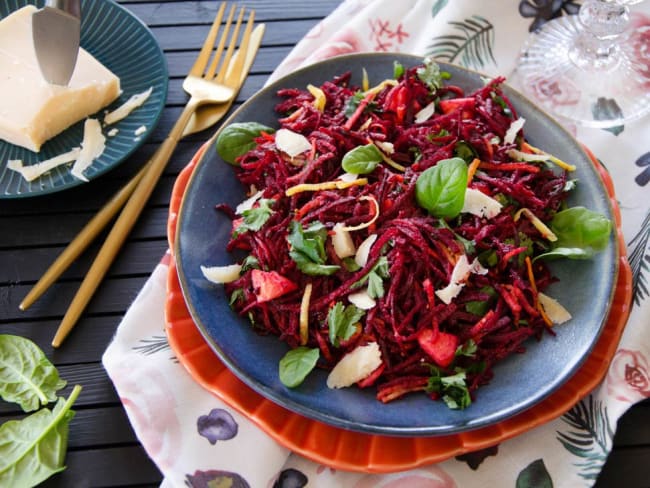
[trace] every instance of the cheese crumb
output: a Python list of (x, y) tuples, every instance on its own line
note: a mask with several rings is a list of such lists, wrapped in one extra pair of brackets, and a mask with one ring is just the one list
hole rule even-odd
[(145, 133), (147, 129), (148, 128), (144, 125), (139, 126), (134, 132), (134, 135), (139, 136)]
[(212, 283), (219, 284), (229, 283), (239, 278), (242, 265), (238, 264), (230, 264), (232, 265), (216, 266), (209, 267), (201, 265), (200, 268), (205, 278)]

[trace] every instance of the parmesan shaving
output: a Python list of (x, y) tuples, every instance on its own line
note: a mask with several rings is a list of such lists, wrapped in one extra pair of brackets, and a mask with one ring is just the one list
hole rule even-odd
[(496, 200), (478, 190), (471, 188), (466, 188), (465, 197), (463, 208), (461, 209), (461, 213), (469, 213), (481, 217), (492, 218), (499, 214), (503, 206)]
[(300, 344), (302, 345), (306, 345), (308, 340), (308, 317), (309, 307), (312, 290), (312, 284), (308, 283), (305, 288), (301, 302), (299, 318)]
[(357, 292), (349, 294), (347, 298), (354, 305), (360, 309), (365, 310), (371, 309), (376, 306), (376, 302), (368, 293), (367, 288)]
[(338, 223), (333, 226), (332, 243), (335, 253), (339, 258), (343, 259), (343, 258), (355, 255), (356, 249), (349, 231), (343, 228), (343, 223)]
[(555, 324), (561, 324), (571, 319), (572, 317), (570, 313), (556, 300), (540, 292), (538, 295), (538, 299), (540, 304), (551, 321)]
[(381, 355), (379, 347), (376, 342), (371, 342), (366, 345), (357, 347), (342, 358), (331, 371), (327, 379), (327, 386), (330, 388), (338, 388), (347, 387), (366, 378), (381, 365)]
[(71, 174), (75, 177), (84, 181), (89, 181), (82, 173), (92, 164), (93, 160), (100, 156), (103, 152), (105, 148), (105, 143), (106, 139), (102, 132), (101, 125), (97, 119), (89, 118), (85, 120), (83, 139), (81, 143), (81, 151), (71, 170)]
[(104, 124), (111, 125), (125, 118), (134, 110), (144, 104), (151, 94), (153, 90), (151, 86), (148, 90), (132, 96), (122, 105), (111, 112), (107, 113), (104, 119)]
[(137, 128), (134, 132), (135, 135), (137, 136), (141, 135), (145, 133), (147, 129), (146, 126), (142, 125), (141, 126)]
[(235, 214), (242, 215), (244, 211), (252, 209), (255, 203), (261, 198), (263, 194), (262, 190), (255, 193), (250, 197), (240, 203), (235, 209)]
[(482, 275), (486, 274), (489, 271), (483, 267), (477, 259), (474, 259), (470, 264), (466, 255), (462, 254), (458, 259), (452, 271), (449, 284), (445, 287), (436, 291), (435, 293), (441, 301), (447, 305), (461, 292), (470, 273)]
[(510, 144), (514, 142), (517, 134), (521, 129), (523, 127), (526, 120), (520, 116), (519, 118), (513, 121), (506, 132), (504, 138), (504, 144)]
[(212, 283), (221, 284), (232, 282), (239, 278), (242, 265), (238, 264), (230, 264), (232, 265), (216, 266), (209, 267), (201, 265), (200, 268), (205, 278)]
[(80, 148), (73, 148), (72, 150), (41, 162), (27, 166), (24, 165), (22, 160), (9, 160), (7, 163), (7, 167), (12, 170), (20, 173), (23, 178), (27, 181), (30, 182), (38, 178), (47, 172), (61, 165), (69, 163), (77, 159), (80, 152)]
[(275, 134), (275, 139), (276, 147), (281, 151), (285, 153), (292, 158), (311, 149), (311, 144), (306, 137), (300, 134), (284, 128), (278, 130)]
[(366, 265), (368, 258), (370, 250), (377, 238), (377, 234), (370, 234), (359, 246), (355, 255), (355, 262), (358, 266), (363, 267)]
[(435, 102), (431, 102), (415, 114), (415, 123), (421, 123), (427, 121), (435, 112)]

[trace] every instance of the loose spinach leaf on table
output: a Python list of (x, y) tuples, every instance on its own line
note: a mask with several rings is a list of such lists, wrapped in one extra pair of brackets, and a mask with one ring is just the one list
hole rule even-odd
[(30, 415), (22, 420), (13, 420), (3, 423), (0, 427), (0, 486), (23, 487), (35, 486), (47, 479), (52, 475), (65, 469), (64, 463), (68, 437), (68, 426), (75, 413), (71, 409), (81, 390), (81, 386), (75, 386), (67, 400), (60, 398), (52, 410), (44, 408)]
[(25, 412), (37, 410), (40, 406), (57, 400), (57, 391), (66, 385), (65, 381), (60, 378), (58, 372), (39, 347), (29, 340), (15, 335), (0, 334), (0, 396), (6, 401), (19, 404)]

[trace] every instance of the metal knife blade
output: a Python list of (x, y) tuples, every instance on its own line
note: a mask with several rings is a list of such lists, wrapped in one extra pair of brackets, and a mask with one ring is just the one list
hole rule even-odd
[(69, 83), (75, 68), (80, 42), (80, 19), (81, 15), (80, 0), (48, 0), (43, 8), (33, 14), (32, 19), (32, 32), (35, 52), (42, 75), (49, 83), (65, 86)]

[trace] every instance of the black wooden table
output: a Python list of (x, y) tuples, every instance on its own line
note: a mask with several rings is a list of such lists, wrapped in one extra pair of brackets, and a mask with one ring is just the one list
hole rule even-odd
[[(179, 115), (187, 97), (181, 86), (182, 80), (196, 56), (216, 8), (215, 1), (159, 1), (123, 0), (122, 4), (149, 25), (165, 53), (170, 73), (169, 95), (161, 121), (150, 140), (122, 165), (94, 182), (52, 195), (16, 200), (0, 200), (0, 332), (25, 336), (36, 342), (53, 362), (70, 385), (81, 384), (84, 388), (74, 408), (77, 413), (70, 426), (69, 448), (65, 471), (49, 479), (43, 486), (58, 487), (158, 486), (163, 477), (137, 440), (111, 382), (101, 364), (101, 357), (126, 310), (167, 248), (166, 231), (167, 212), (172, 186), (177, 175), (211, 131), (190, 137), (181, 142), (147, 206), (115, 263), (73, 332), (58, 350), (50, 346), (54, 332), (98, 249), (98, 244), (93, 245), (40, 300), (24, 313), (17, 307), (27, 292), (64, 247), (112, 194), (144, 164), (163, 139)], [(267, 25), (262, 47), (237, 101), (241, 103), (262, 86), (267, 77), (301, 37), (339, 4), (338, 0), (311, 2), (295, 0), (246, 0), (246, 6), (256, 9), (257, 19)], [(650, 487), (650, 403), (646, 402), (632, 408), (620, 421), (613, 451), (597, 483), (598, 487)], [(0, 402), (0, 422), (22, 416), (11, 403)]]

